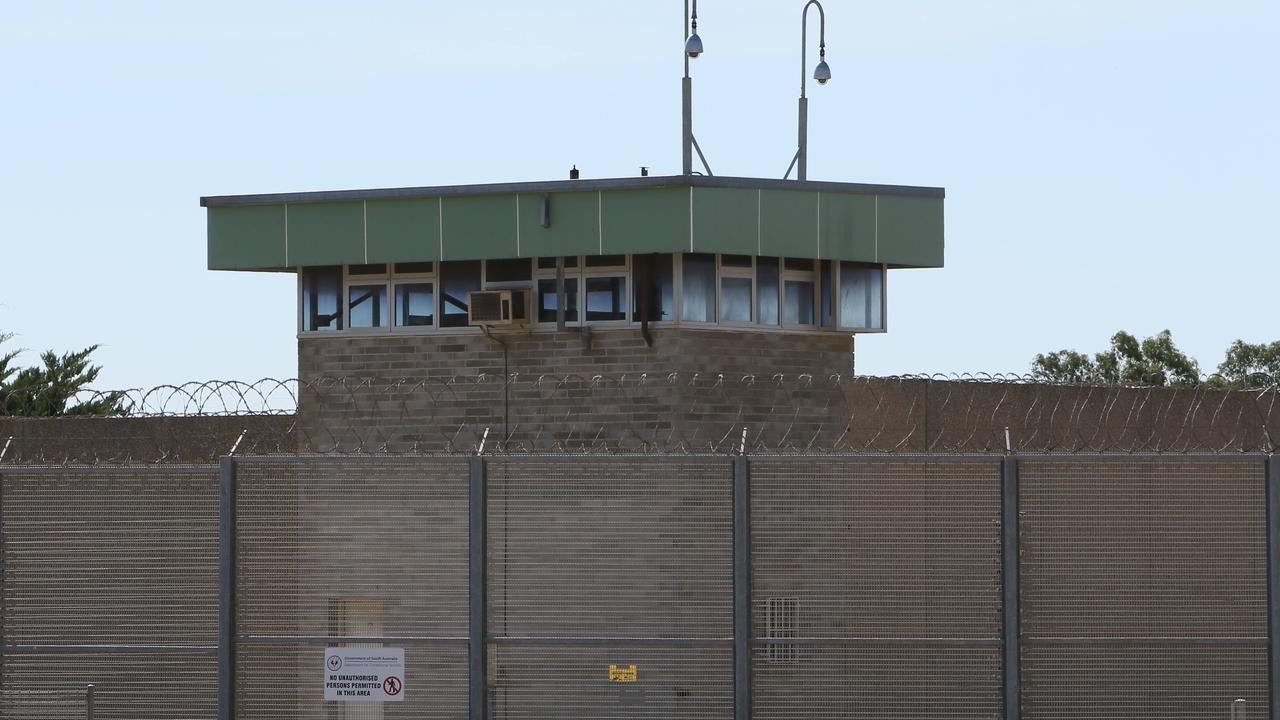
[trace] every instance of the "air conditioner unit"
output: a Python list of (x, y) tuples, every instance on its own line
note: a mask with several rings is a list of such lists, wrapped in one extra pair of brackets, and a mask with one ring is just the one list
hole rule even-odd
[(468, 294), (468, 323), (472, 326), (523, 325), (528, 324), (531, 307), (531, 289), (509, 289), (507, 290), (473, 291)]

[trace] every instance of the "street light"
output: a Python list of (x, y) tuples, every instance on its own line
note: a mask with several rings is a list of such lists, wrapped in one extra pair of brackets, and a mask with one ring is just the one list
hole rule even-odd
[(817, 6), (820, 14), (820, 61), (814, 71), (813, 77), (821, 85), (827, 84), (832, 76), (830, 68), (825, 59), (825, 11), (819, 0), (809, 0), (805, 6), (802, 15), (801, 92), (799, 102), (798, 150), (783, 179), (789, 176), (792, 166), (797, 168), (797, 179), (803, 181), (807, 179), (807, 110), (808, 100), (806, 94), (807, 72), (807, 15), (811, 6)]
[(702, 39), (697, 33), (697, 0), (693, 0), (692, 14), (690, 13), (689, 0), (685, 0), (684, 5), (685, 38), (684, 51), (684, 75), (682, 83), (682, 155), (683, 175), (693, 175), (693, 154), (695, 149), (708, 175), (712, 174), (705, 158), (693, 135), (692, 126), (692, 83), (690, 73), (690, 60), (699, 57), (704, 51)]
[[(697, 33), (697, 17), (696, 0), (695, 0), (692, 12), (692, 34), (689, 34), (685, 46), (685, 52), (689, 58), (696, 59), (703, 51), (703, 44), (701, 39)], [(688, 3), (686, 0), (686, 15), (688, 12)]]

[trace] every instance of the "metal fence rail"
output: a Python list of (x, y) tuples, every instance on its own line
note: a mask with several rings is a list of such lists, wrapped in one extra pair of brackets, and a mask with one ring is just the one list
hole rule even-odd
[[(1280, 551), (1280, 464), (1263, 455), (1007, 455), (592, 456), (261, 456), (224, 458), (221, 467), (0, 468), (0, 716), (81, 719), (91, 707), (98, 719), (679, 717), (698, 718), (1132, 718), (1274, 717)], [(323, 649), (337, 645), (403, 647), (406, 654), (405, 701), (374, 707), (323, 702)]]

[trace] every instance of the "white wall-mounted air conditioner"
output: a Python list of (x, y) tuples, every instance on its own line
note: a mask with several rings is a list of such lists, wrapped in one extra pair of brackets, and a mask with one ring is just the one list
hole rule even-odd
[(468, 294), (468, 324), (474, 326), (524, 325), (528, 323), (531, 311), (531, 289), (509, 289), (507, 290), (473, 291)]

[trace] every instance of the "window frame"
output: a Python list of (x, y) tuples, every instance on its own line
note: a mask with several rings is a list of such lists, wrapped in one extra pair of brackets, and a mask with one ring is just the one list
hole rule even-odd
[[(791, 258), (809, 264), (811, 270), (788, 269), (786, 256), (750, 255), (750, 267), (723, 264), (723, 253), (693, 253), (714, 257), (714, 321), (684, 320), (685, 262), (688, 252), (665, 253), (672, 262), (671, 293), (674, 312), (669, 320), (650, 319), (648, 323), (676, 327), (740, 330), (752, 328), (767, 332), (863, 334), (888, 332), (888, 264), (830, 260), (835, 270), (831, 279), (823, 278), (819, 259)], [(479, 328), (442, 325), (443, 261), (431, 261), (431, 272), (396, 273), (396, 263), (386, 263), (386, 272), (378, 274), (351, 274), (351, 265), (342, 265), (339, 281), (341, 330), (306, 330), (306, 272), (317, 268), (296, 266), (295, 319), (298, 337), (398, 335), (481, 332)], [(563, 257), (577, 266), (565, 268), (564, 278), (578, 283), (578, 320), (566, 320), (566, 327), (638, 328), (636, 286), (634, 254), (625, 254), (623, 264), (588, 268), (585, 255)], [(844, 327), (842, 296), (843, 264), (879, 269), (881, 281), (881, 328)], [(530, 280), (493, 282), (489, 281), (489, 259), (479, 260), (481, 290), (528, 290), (532, 301), (529, 330), (553, 330), (557, 323), (539, 321), (539, 282), (555, 278), (555, 268), (539, 268), (538, 257), (511, 258), (530, 262)], [(598, 278), (621, 278), (627, 286), (624, 294), (626, 320), (587, 320), (587, 281)], [(350, 288), (381, 284), (386, 287), (388, 321), (385, 327), (351, 328)], [(399, 326), (398, 286), (419, 283), (431, 284), (433, 295), (433, 317), (430, 325)], [(760, 309), (761, 295), (759, 277), (761, 258), (770, 258), (778, 262), (778, 324), (762, 324)], [(720, 319), (724, 308), (724, 280), (730, 278), (749, 280), (751, 288), (750, 322)], [(812, 323), (791, 324), (786, 322), (786, 285), (788, 281), (812, 283)], [(821, 304), (826, 282), (833, 284), (833, 327), (821, 325)]]
[[(350, 270), (351, 266), (347, 265), (342, 266), (342, 285), (341, 306), (345, 331), (352, 335), (371, 335), (388, 334), (394, 314), (390, 292), (391, 263), (388, 263), (386, 272), (378, 274), (361, 274), (353, 275)], [(356, 328), (351, 325), (350, 288), (358, 286), (375, 286), (382, 283), (388, 299), (387, 305), (389, 313), (387, 326), (364, 327)]]
[[(681, 310), (680, 297), (680, 269), (682, 253), (678, 252), (665, 252), (661, 253), (633, 253), (627, 255), (631, 287), (630, 291), (632, 308), (630, 324), (638, 328), (642, 324), (637, 296), (638, 290), (638, 284), (634, 276), (635, 272), (633, 259), (636, 255), (651, 256), (668, 256), (671, 260), (671, 286), (672, 310), (670, 319), (657, 319), (651, 318), (647, 321), (649, 325), (668, 326), (674, 326), (679, 324)], [(653, 273), (651, 264), (649, 272)]]
[[(720, 296), (719, 259), (719, 254), (712, 252), (681, 252), (676, 255), (676, 266), (674, 270), (676, 278), (675, 311), (674, 324), (700, 328), (713, 328), (718, 326)], [(685, 318), (683, 297), (684, 293), (684, 259), (690, 255), (709, 255), (712, 259), (713, 291), (712, 295), (715, 305), (712, 309), (712, 321), (689, 320)]]
[[(632, 274), (631, 254), (623, 254), (623, 265), (602, 266), (586, 268), (586, 255), (579, 258), (579, 266), (581, 273), (579, 284), (579, 305), (578, 310), (580, 322), (595, 327), (626, 327), (631, 325), (634, 313), (632, 297), (634, 289)], [(624, 286), (625, 318), (621, 320), (609, 320), (591, 321), (587, 320), (589, 299), (587, 291), (587, 281), (594, 278), (619, 278), (623, 278)], [(568, 274), (567, 268), (565, 275), (567, 280)], [(551, 274), (554, 278), (554, 269)]]
[[(716, 324), (728, 327), (743, 328), (757, 326), (757, 317), (756, 262), (757, 256), (748, 256), (751, 264), (747, 267), (733, 266), (724, 266), (723, 261), (723, 254), (716, 253)], [(723, 319), (723, 312), (725, 307), (723, 299), (723, 282), (726, 278), (747, 279), (750, 283), (750, 301), (749, 312), (750, 318), (746, 321), (731, 321)]]
[[(811, 329), (830, 332), (821, 328), (821, 308), (820, 267), (818, 259), (808, 259), (812, 269), (808, 271), (787, 269), (787, 257), (779, 257), (779, 327), (786, 329)], [(811, 297), (812, 323), (788, 323), (786, 318), (787, 296), (786, 285), (788, 281), (797, 282), (809, 282), (812, 286)], [(791, 258), (795, 260), (807, 260), (803, 258)]]
[[(565, 319), (565, 327), (582, 327), (585, 317), (585, 313), (583, 296), (584, 285), (582, 277), (584, 268), (584, 256), (563, 256), (567, 262), (563, 274), (567, 285), (569, 280), (577, 280), (577, 306), (578, 320)], [(541, 308), (538, 285), (540, 280), (555, 280), (557, 272), (555, 267), (541, 269), (538, 265), (538, 257), (533, 257), (532, 261), (533, 265), (532, 286), (532, 298), (531, 327), (540, 328), (557, 328), (557, 321), (542, 322), (538, 318)], [(576, 258), (576, 267), (567, 267), (569, 258)], [(566, 299), (569, 294), (566, 287)]]
[[(440, 317), (439, 308), (439, 262), (433, 262), (431, 273), (396, 273), (392, 263), (388, 279), (388, 285), (391, 301), (392, 322), (389, 328), (392, 334), (406, 334), (420, 333), (426, 330), (438, 330)], [(432, 325), (398, 326), (399, 314), (397, 287), (402, 284), (418, 284), (430, 282), (433, 289), (432, 306)]]
[(297, 327), (299, 336), (318, 337), (341, 335), (347, 333), (350, 328), (345, 323), (345, 312), (346, 292), (344, 281), (347, 266), (343, 265), (340, 268), (338, 287), (339, 295), (337, 301), (342, 327), (329, 330), (306, 330), (306, 302), (305, 289), (306, 285), (304, 275), (306, 271), (336, 266), (323, 266), (297, 267)]
[[(837, 261), (841, 264), (836, 270), (835, 300), (833, 311), (835, 322), (834, 331), (862, 334), (882, 334), (888, 332), (888, 265), (884, 263), (866, 263), (854, 261)], [(881, 328), (845, 327), (843, 320), (843, 308), (842, 295), (843, 275), (842, 268), (846, 263), (851, 265), (873, 267), (879, 268), (881, 276), (880, 306), (881, 310)]]

